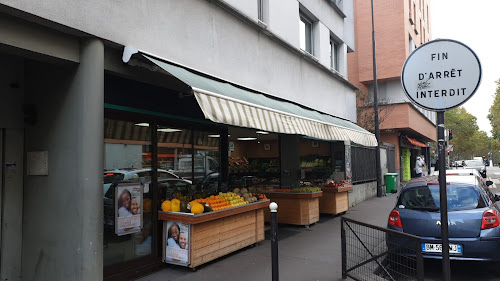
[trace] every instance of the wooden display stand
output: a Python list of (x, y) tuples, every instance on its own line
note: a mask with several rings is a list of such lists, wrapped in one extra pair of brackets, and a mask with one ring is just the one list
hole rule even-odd
[[(319, 199), (323, 194), (320, 190), (319, 192), (307, 193), (271, 192), (265, 193), (267, 198), (272, 202), (278, 203), (278, 223), (309, 226), (319, 221)], [(270, 211), (267, 209), (264, 213), (266, 222), (270, 222)]]
[[(224, 210), (211, 212), (198, 215), (192, 215), (170, 212), (158, 212), (158, 220), (171, 221), (190, 224), (189, 259), (189, 263), (188, 267), (193, 268), (205, 263), (223, 256), (235, 251), (264, 240), (264, 209), (269, 207), (270, 201), (266, 200)], [(165, 262), (165, 239), (163, 239), (163, 259)]]
[(350, 186), (338, 187), (322, 187), (323, 195), (319, 200), (319, 207), (320, 213), (333, 214), (339, 214), (345, 212), (349, 209), (349, 202), (348, 191), (353, 190), (353, 186), (349, 185)]

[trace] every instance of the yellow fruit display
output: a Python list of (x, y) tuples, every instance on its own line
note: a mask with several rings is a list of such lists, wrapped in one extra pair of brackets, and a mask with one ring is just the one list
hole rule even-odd
[(172, 205), (171, 201), (167, 200), (165, 200), (161, 205), (161, 207), (162, 211), (167, 212), (167, 211), (171, 211), (172, 209)]
[(176, 199), (172, 199), (171, 202), (171, 210), (174, 212), (180, 212), (180, 200)]
[(204, 206), (198, 203), (191, 206), (191, 213), (198, 214), (200, 214), (204, 212)]

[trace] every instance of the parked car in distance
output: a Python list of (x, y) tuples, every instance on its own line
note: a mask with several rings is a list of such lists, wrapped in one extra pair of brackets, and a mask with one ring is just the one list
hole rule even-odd
[(486, 178), (487, 177), (486, 172), (486, 167), (483, 161), (484, 160), (465, 160), (464, 159), (463, 168), (468, 169), (473, 168), (477, 170), (482, 176), (484, 178)]
[[(183, 178), (190, 179), (194, 179), (196, 183), (204, 179), (208, 175), (215, 172), (219, 172), (219, 165), (218, 161), (214, 158), (206, 155), (196, 154), (194, 157), (194, 169), (193, 167), (193, 160), (192, 155), (184, 155), (178, 159), (178, 168), (171, 171)], [(193, 176), (193, 169), (195, 174)]]
[[(500, 199), (497, 195), (492, 201), (481, 186), (480, 180), (475, 176), (447, 176), (447, 195), (450, 255), (450, 259), (457, 260), (500, 261), (500, 211), (494, 203)], [(388, 228), (394, 230), (415, 235), (421, 237), (421, 251), (424, 258), (441, 259), (441, 244), (440, 195), (438, 178), (433, 176), (412, 180), (401, 190), (394, 208), (390, 213), (388, 220)], [(404, 246), (405, 241), (389, 236), (387, 243), (393, 247)]]
[[(103, 178), (103, 191), (105, 195), (113, 182), (135, 182), (142, 181), (151, 182), (151, 168), (143, 168), (141, 169), (120, 169), (105, 171)], [(158, 169), (158, 180), (165, 179), (171, 179), (169, 178), (179, 179), (179, 176), (171, 172), (166, 170)]]
[[(485, 180), (482, 176), (477, 170), (473, 168), (468, 168), (470, 169), (452, 169), (446, 170), (447, 181), (452, 180), (459, 181), (460, 183), (460, 180), (455, 178), (448, 178), (451, 176), (475, 176), (481, 183), (481, 185), (489, 197), (493, 200), (494, 196), (492, 192), (489, 187), (493, 184), (493, 182), (488, 180)], [(433, 175), (439, 176), (439, 171), (434, 171)], [(466, 182), (467, 178), (463, 178), (463, 182)]]

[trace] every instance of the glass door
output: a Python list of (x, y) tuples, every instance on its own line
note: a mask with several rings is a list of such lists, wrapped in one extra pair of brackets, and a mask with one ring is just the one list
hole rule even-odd
[(154, 257), (153, 244), (153, 212), (152, 208), (153, 194), (151, 157), (150, 159), (152, 144), (149, 123), (133, 122), (106, 118), (104, 122), (104, 150), (103, 193), (104, 215), (104, 238), (103, 261), (105, 267), (127, 263), (147, 256)]

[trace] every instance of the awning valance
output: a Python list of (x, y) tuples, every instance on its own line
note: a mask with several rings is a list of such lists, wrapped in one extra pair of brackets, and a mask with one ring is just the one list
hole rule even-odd
[(214, 122), (285, 134), (296, 134), (318, 139), (329, 140), (350, 141), (365, 146), (378, 146), (375, 136), (352, 122), (300, 106), (294, 103), (271, 97), (262, 93), (250, 90), (217, 78), (202, 74), (167, 62), (146, 54), (142, 53), (144, 57), (192, 88), (194, 94), (206, 118)]
[(406, 137), (410, 143), (416, 146), (421, 147), (427, 147), (427, 145), (425, 145), (425, 144), (414, 139), (409, 137)]

